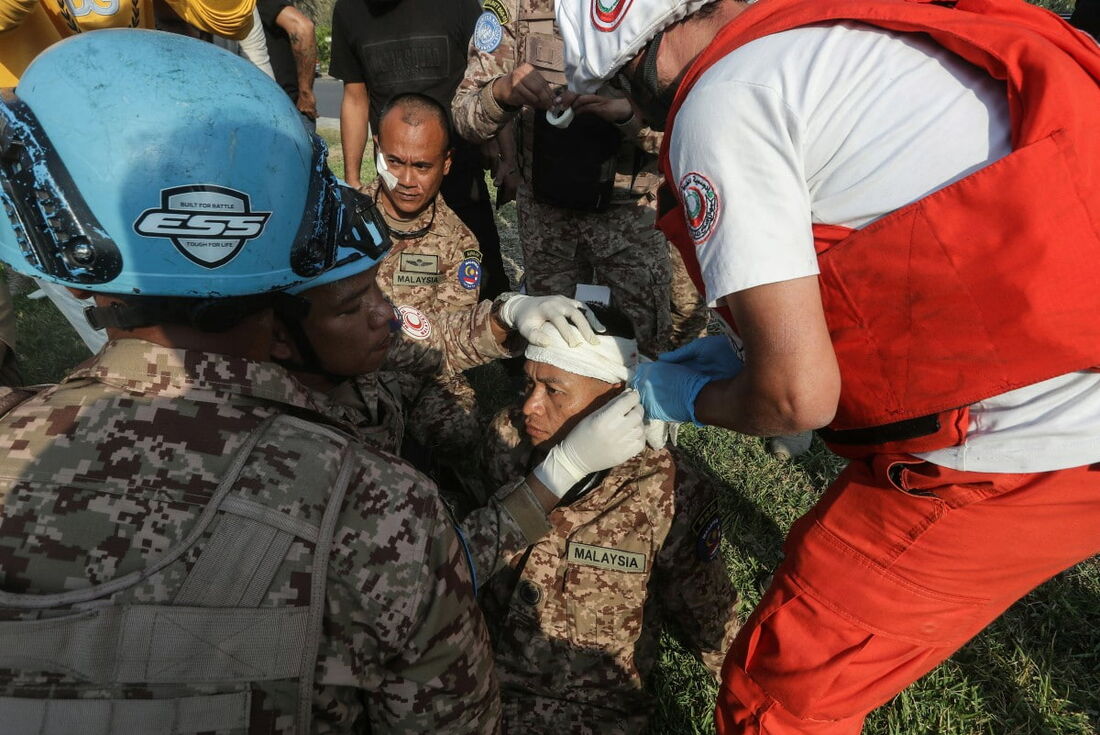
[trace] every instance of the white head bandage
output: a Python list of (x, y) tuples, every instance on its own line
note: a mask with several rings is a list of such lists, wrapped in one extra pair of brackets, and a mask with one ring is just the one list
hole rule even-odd
[(549, 364), (564, 371), (600, 380), (609, 383), (626, 382), (638, 362), (637, 340), (601, 335), (597, 336), (598, 344), (593, 345), (583, 340), (579, 347), (570, 347), (556, 330), (544, 330), (549, 336), (550, 345), (543, 347), (530, 345), (526, 348), (525, 356), (528, 360)]

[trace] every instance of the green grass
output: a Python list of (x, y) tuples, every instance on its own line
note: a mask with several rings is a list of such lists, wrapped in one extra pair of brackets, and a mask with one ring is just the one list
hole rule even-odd
[[(956, 655), (871, 715), (864, 732), (870, 735), (1095, 735), (1100, 732), (1100, 560), (1094, 558), (1056, 577), (1027, 596)], [(742, 596), (743, 616), (759, 599), (763, 584), (778, 560), (780, 543), (792, 521), (810, 507), (843, 463), (816, 442), (811, 452), (792, 462), (779, 462), (766, 455), (759, 440), (719, 430), (688, 428), (682, 434), (681, 445), (697, 465), (706, 469), (720, 487), (725, 533), (723, 557)], [(649, 731), (655, 735), (711, 734), (714, 686), (701, 666), (666, 633), (658, 665), (650, 684), (656, 711)], [(30, 301), (22, 294), (16, 298), (24, 373), (29, 382), (53, 381), (88, 354), (48, 301)], [(498, 222), (514, 269), (516, 244), (514, 204), (503, 208)], [(333, 149), (333, 169), (343, 175), (337, 133), (324, 131)], [(500, 377), (489, 372), (479, 375), (479, 386)], [(373, 169), (364, 168), (364, 182), (373, 178)]]

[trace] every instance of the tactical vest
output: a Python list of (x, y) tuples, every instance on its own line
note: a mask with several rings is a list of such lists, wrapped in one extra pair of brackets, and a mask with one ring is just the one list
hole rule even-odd
[[(1007, 157), (855, 231), (834, 225), (813, 226), (825, 315), (843, 381), (836, 420), (821, 434), (837, 453), (855, 457), (883, 451), (928, 451), (962, 443), (967, 432), (969, 404), (1100, 363), (1100, 281), (1100, 111), (1100, 55), (1096, 43), (1045, 10), (1014, 0), (830, 0), (770, 0), (749, 7), (725, 26), (689, 68), (672, 106), (661, 154), (661, 170), (670, 175), (668, 147), (678, 109), (705, 70), (737, 48), (763, 36), (814, 23), (852, 20), (897, 32), (924, 33), (950, 51), (1007, 83), (1014, 149)], [(701, 291), (703, 284), (678, 187), (662, 193), (662, 203), (671, 204), (657, 224), (681, 251), (690, 274)], [(731, 315), (722, 309), (721, 316), (733, 327)]]
[[(525, 176), (537, 201), (561, 208), (594, 212), (604, 211), (614, 203), (634, 200), (656, 186), (659, 179), (653, 171), (653, 157), (625, 139), (616, 126), (594, 115), (578, 115), (566, 129), (558, 129), (547, 122), (544, 111), (536, 110), (524, 115), (525, 123), (518, 132), (522, 136), (530, 136), (530, 160), (521, 161)], [(536, 68), (552, 87), (566, 87), (567, 81), (564, 71), (564, 44), (555, 26), (553, 3), (546, 0), (519, 0), (516, 24), (517, 65), (526, 61)]]
[[(9, 686), (0, 701), (0, 729), (13, 735), (183, 735), (213, 731), (234, 735), (270, 733), (272, 722), (259, 723), (254, 716), (267, 694), (296, 702), (294, 733), (311, 733), (311, 711), (325, 597), (326, 575), (334, 531), (354, 464), (351, 442), (337, 430), (281, 414), (266, 420), (249, 435), (186, 537), (139, 570), (86, 589), (39, 595), (0, 593), (0, 667), (35, 676), (36, 686)], [(274, 508), (255, 500), (287, 479), (249, 470), (261, 453), (285, 447), (289, 436), (292, 444), (335, 447), (342, 459), (327, 475), (294, 484), (302, 502)], [(271, 606), (268, 592), (295, 539), (312, 544), (308, 606)], [(40, 681), (65, 680), (60, 692), (46, 691)], [(16, 401), (0, 395), (0, 402), (8, 411)], [(308, 514), (309, 508), (325, 508), (321, 518)], [(136, 688), (143, 692), (142, 698), (121, 695)]]

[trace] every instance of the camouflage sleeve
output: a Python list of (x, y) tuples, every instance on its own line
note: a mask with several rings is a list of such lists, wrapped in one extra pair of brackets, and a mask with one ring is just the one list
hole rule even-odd
[(337, 533), (330, 570), (329, 613), (326, 617), (326, 634), (346, 642), (351, 658), (343, 664), (330, 663), (322, 678), (322, 683), (352, 685), (362, 689), (370, 721), (368, 731), (378, 735), (421, 735), (425, 733), (497, 733), (500, 714), (499, 694), (487, 632), (476, 601), (464, 552), (431, 482), (396, 458), (362, 451), (367, 458), (349, 495)]
[(489, 482), (500, 489), (495, 492), (485, 507), (475, 509), (462, 520), (460, 525), (467, 542), (477, 573), (479, 583), (483, 583), (508, 563), (510, 559), (546, 535), (551, 529), (544, 510), (522, 479), (526, 476), (531, 453), (530, 445), (523, 442), (518, 429), (523, 418), (513, 408), (500, 413), (493, 421), (484, 445), (485, 459), (483, 466)]
[(672, 524), (663, 547), (656, 557), (654, 571), (665, 619), (675, 620), (689, 649), (693, 650), (717, 680), (727, 651), (739, 627), (736, 609), (738, 596), (720, 552), (722, 533), (721, 518), (714, 485), (690, 466), (679, 454), (674, 459), (676, 469), (675, 506)]
[(468, 48), (468, 61), (464, 76), (452, 101), (452, 116), (456, 130), (463, 137), (473, 142), (481, 142), (493, 137), (513, 118), (518, 110), (505, 110), (495, 99), (492, 92), (492, 84), (497, 78), (511, 72), (515, 66), (516, 55), (515, 19), (518, 15), (518, 1), (504, 0), (493, 4), (491, 9), (486, 9), (478, 20)]
[(509, 340), (503, 345), (498, 343), (490, 325), (492, 302), (485, 300), (467, 309), (457, 309), (430, 316), (415, 309), (408, 310), (402, 307), (402, 326), (382, 368), (386, 370), (399, 369), (425, 375), (441, 374), (447, 376), (498, 359), (514, 356), (521, 351), (520, 343)]

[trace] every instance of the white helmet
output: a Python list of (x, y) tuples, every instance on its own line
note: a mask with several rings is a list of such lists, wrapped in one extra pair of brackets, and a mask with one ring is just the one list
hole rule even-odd
[(594, 93), (644, 47), (655, 35), (714, 0), (556, 0), (556, 18), (564, 43), (564, 63), (570, 89), (581, 94)]

